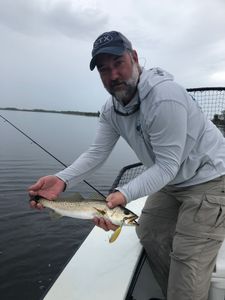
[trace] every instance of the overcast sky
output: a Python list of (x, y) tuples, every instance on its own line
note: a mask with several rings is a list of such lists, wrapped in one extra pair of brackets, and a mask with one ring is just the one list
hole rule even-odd
[(0, 0), (0, 107), (36, 108), (65, 110), (98, 111), (104, 103), (108, 96), (102, 85), (96, 70), (90, 72), (89, 65), (93, 41), (104, 31), (119, 30), (131, 40), (134, 48), (138, 51), (140, 63), (147, 68), (158, 66), (165, 69), (174, 75), (176, 81), (186, 87), (213, 86), (225, 86), (225, 0), (115, 0), (111, 1), (100, 0)]

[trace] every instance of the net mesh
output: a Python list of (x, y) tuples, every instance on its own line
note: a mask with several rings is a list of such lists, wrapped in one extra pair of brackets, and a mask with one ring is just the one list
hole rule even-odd
[(109, 192), (113, 192), (116, 187), (122, 186), (130, 181), (147, 169), (142, 163), (135, 163), (137, 164), (132, 164), (127, 166), (122, 169), (116, 178)]
[[(208, 117), (210, 119), (215, 123), (224, 134), (225, 130), (225, 87), (210, 88), (208, 87), (206, 88), (197, 88), (187, 89), (188, 93), (197, 101), (202, 110)], [(130, 165), (123, 168), (118, 175), (115, 180), (109, 192), (113, 192), (116, 187), (122, 186), (130, 181), (147, 169), (142, 163), (138, 163)]]
[(203, 111), (211, 120), (214, 119), (214, 115), (223, 115), (225, 110), (225, 88), (219, 87), (217, 88), (199, 88), (187, 89), (187, 90), (192, 97), (196, 100)]

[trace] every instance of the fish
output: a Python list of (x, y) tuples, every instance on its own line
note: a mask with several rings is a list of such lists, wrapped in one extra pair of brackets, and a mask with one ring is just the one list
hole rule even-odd
[(92, 219), (95, 217), (103, 218), (110, 221), (115, 225), (119, 226), (110, 238), (109, 241), (111, 243), (115, 241), (119, 235), (123, 226), (134, 226), (138, 225), (137, 220), (138, 216), (134, 213), (125, 207), (121, 206), (117, 206), (114, 208), (109, 208), (104, 200), (89, 199), (85, 199), (78, 193), (76, 193), (71, 196), (67, 197), (59, 197), (52, 201), (47, 199), (36, 196), (34, 200), (39, 203), (44, 207), (52, 210), (60, 216), (64, 216), (81, 219)]

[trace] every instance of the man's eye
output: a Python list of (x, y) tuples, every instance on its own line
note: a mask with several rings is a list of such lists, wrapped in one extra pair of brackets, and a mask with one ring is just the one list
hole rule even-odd
[(107, 68), (98, 68), (98, 71), (103, 74), (104, 73), (106, 73), (108, 71)]
[(119, 60), (115, 62), (115, 66), (118, 67), (122, 65), (124, 61), (123, 60)]

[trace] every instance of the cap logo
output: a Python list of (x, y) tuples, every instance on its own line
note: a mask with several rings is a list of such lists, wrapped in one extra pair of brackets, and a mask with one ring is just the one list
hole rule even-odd
[(110, 34), (106, 34), (102, 36), (97, 39), (94, 44), (94, 48), (101, 47), (101, 46), (110, 42), (114, 39), (113, 38)]

